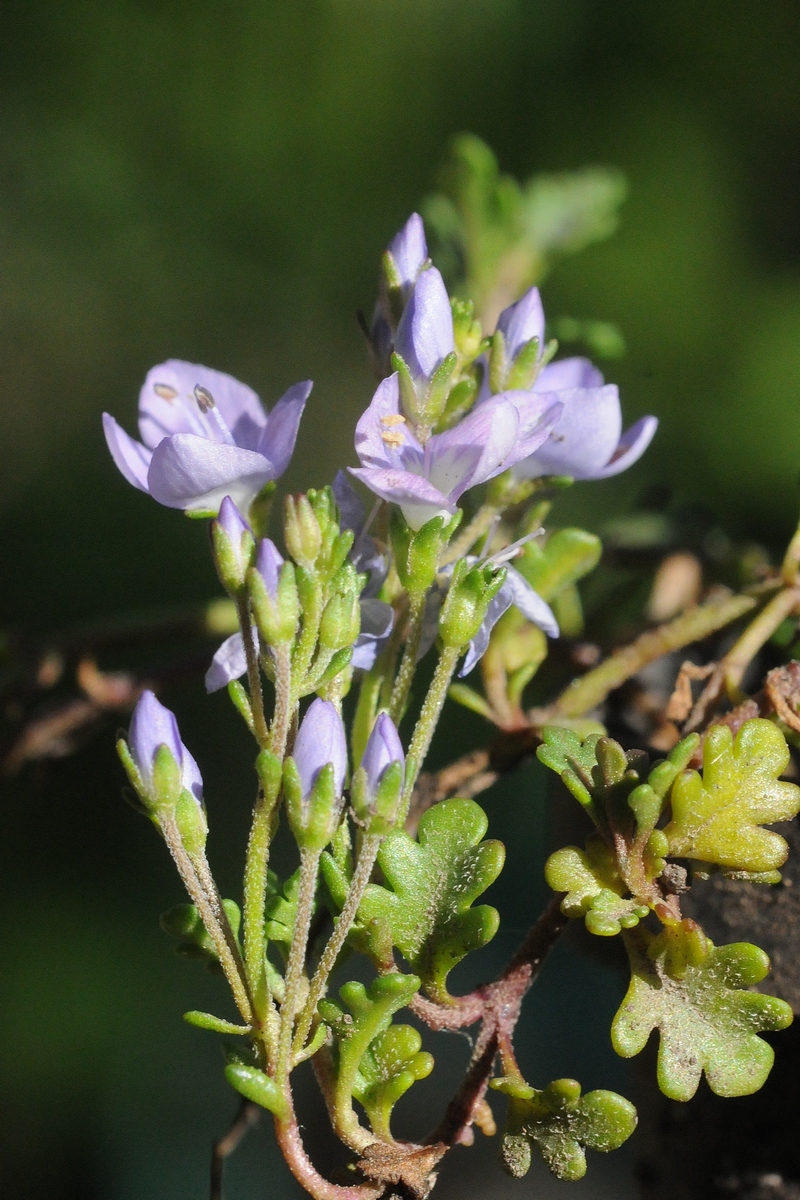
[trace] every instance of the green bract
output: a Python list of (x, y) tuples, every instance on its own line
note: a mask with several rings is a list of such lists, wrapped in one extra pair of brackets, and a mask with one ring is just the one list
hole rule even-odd
[(449, 997), (446, 986), (447, 974), (466, 954), (485, 945), (497, 931), (500, 917), (494, 908), (484, 905), (472, 909), (472, 904), (498, 876), (504, 863), (505, 849), (499, 841), (482, 841), (488, 825), (486, 815), (474, 801), (459, 798), (443, 801), (428, 811), (420, 821), (418, 842), (401, 830), (388, 834), (377, 857), (388, 886), (369, 885), (358, 912), (361, 924), (377, 921), (389, 927), (392, 941), (422, 980), (428, 994), (447, 1003)]
[(611, 1091), (597, 1090), (581, 1096), (581, 1085), (573, 1079), (558, 1079), (540, 1091), (512, 1077), (492, 1080), (492, 1087), (509, 1095), (509, 1111), (501, 1151), (504, 1166), (513, 1177), (521, 1178), (530, 1168), (532, 1147), (536, 1147), (554, 1174), (560, 1179), (574, 1181), (585, 1176), (587, 1167), (584, 1147), (604, 1152), (616, 1149), (633, 1133), (637, 1123), (636, 1109), (629, 1101)]
[(622, 1057), (631, 1057), (641, 1052), (654, 1028), (660, 1032), (657, 1075), (660, 1088), (670, 1099), (687, 1101), (695, 1094), (703, 1071), (713, 1092), (730, 1098), (754, 1093), (764, 1084), (773, 1063), (774, 1051), (757, 1033), (785, 1029), (792, 1021), (791, 1007), (780, 999), (744, 990), (766, 978), (770, 962), (763, 950), (743, 942), (715, 948), (691, 921), (685, 921), (654, 936), (641, 929), (625, 936), (632, 970), (631, 984), (612, 1025), (612, 1043)]
[(792, 819), (800, 810), (800, 787), (777, 779), (789, 763), (789, 753), (784, 736), (774, 724), (764, 719), (753, 719), (744, 724), (735, 739), (727, 725), (711, 728), (705, 739), (702, 778), (696, 771), (686, 771), (675, 781), (671, 796), (672, 819), (665, 829), (672, 855), (695, 859), (734, 870), (759, 873), (774, 870), (785, 862), (788, 852), (787, 842), (778, 834), (761, 828), (762, 824)]

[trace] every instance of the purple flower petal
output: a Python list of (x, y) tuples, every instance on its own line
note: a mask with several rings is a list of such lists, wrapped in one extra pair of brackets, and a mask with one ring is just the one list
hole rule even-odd
[(498, 319), (497, 328), (503, 333), (505, 341), (506, 357), (509, 364), (513, 361), (520, 349), (534, 337), (539, 338), (540, 349), (544, 344), (545, 328), (545, 318), (538, 288), (532, 287), (514, 304), (503, 311)]
[(366, 746), (361, 764), (367, 774), (367, 789), (372, 798), (375, 794), (385, 771), (393, 762), (399, 762), (404, 766), (405, 758), (398, 732), (388, 713), (382, 712), (377, 717)]
[(427, 246), (422, 218), (417, 213), (413, 213), (402, 228), (389, 243), (388, 250), (394, 261), (404, 292), (413, 286), (428, 255)]
[(514, 566), (508, 565), (506, 579), (502, 590), (508, 590), (513, 604), (529, 621), (536, 625), (551, 638), (558, 638), (560, 631), (556, 618), (549, 606)]
[(331, 702), (317, 698), (309, 707), (300, 725), (292, 754), (301, 782), (303, 798), (308, 798), (321, 769), (329, 763), (333, 764), (336, 794), (341, 796), (347, 769), (347, 753), (344, 726), (336, 708)]
[(368, 670), (372, 668), (379, 653), (389, 636), (393, 627), (394, 613), (391, 605), (377, 599), (361, 597), (360, 604), (361, 623), (359, 635), (354, 644), (351, 664), (354, 668)]
[(154, 450), (148, 474), (148, 487), (153, 498), (164, 505), (175, 508), (217, 511), (225, 495), (230, 495), (239, 508), (246, 512), (254, 498), (265, 484), (275, 479), (276, 475), (273, 464), (261, 454), (234, 446), (217, 444), (192, 434), (179, 434), (163, 440)]
[(621, 414), (617, 387), (612, 384), (600, 388), (576, 389), (551, 394), (550, 399), (563, 403), (563, 411), (554, 426), (548, 440), (529, 458), (517, 465), (516, 472), (521, 478), (530, 478), (541, 475), (570, 475), (577, 479), (593, 478), (608, 464), (618, 444), (621, 431)]
[(201, 807), (203, 802), (203, 782), (198, 764), (188, 749), (183, 745), (182, 782), (183, 787), (190, 792)]
[(454, 337), (452, 315), (449, 298), (440, 273), (433, 267), (421, 273), (414, 287), (398, 327), (395, 346), (398, 352), (407, 364), (414, 379), (431, 377), (444, 358), (454, 350)]
[(492, 599), (488, 605), (486, 615), (477, 633), (470, 643), (462, 666), (459, 672), (459, 677), (464, 677), (472, 671), (477, 663), (483, 656), (488, 646), (491, 632), (497, 622), (510, 606), (512, 602), (510, 590), (504, 585)]
[(130, 437), (114, 418), (107, 413), (103, 413), (103, 428), (108, 448), (117, 467), (129, 483), (146, 493), (149, 491), (147, 479), (152, 453), (147, 447)]
[(284, 473), (290, 462), (294, 449), (300, 421), (307, 401), (313, 386), (311, 380), (292, 385), (271, 410), (257, 448), (273, 465), (276, 480)]
[(451, 517), (456, 513), (456, 505), (425, 478), (404, 470), (373, 467), (348, 468), (354, 476), (361, 479), (368, 488), (381, 498), (399, 505), (410, 527), (416, 531), (434, 517), (440, 515)]
[(242, 677), (246, 673), (247, 667), (245, 648), (241, 632), (237, 632), (224, 641), (213, 656), (211, 664), (205, 676), (205, 684), (206, 692), (210, 694), (224, 688), (231, 682)]
[(396, 373), (381, 381), (369, 406), (357, 423), (355, 437), (355, 447), (361, 461), (366, 466), (393, 468), (422, 464), (424, 456), (423, 450), (410, 428), (401, 417), (398, 377)]
[(146, 786), (152, 788), (153, 759), (160, 745), (166, 745), (180, 766), (183, 761), (183, 748), (176, 719), (173, 713), (159, 702), (152, 691), (146, 689), (140, 697), (133, 712), (129, 729), (128, 742), (131, 755)]
[(340, 527), (344, 530), (352, 530), (357, 538), (364, 525), (366, 517), (364, 506), (359, 495), (353, 487), (345, 471), (338, 470), (334, 479), (332, 488), (340, 516)]
[(650, 415), (642, 418), (629, 428), (622, 437), (611, 459), (601, 471), (590, 477), (597, 479), (608, 478), (625, 470), (636, 462), (648, 447), (658, 427), (658, 418)]
[(196, 388), (200, 388), (210, 395), (218, 412), (236, 444), (245, 449), (256, 450), (267, 417), (255, 391), (228, 374), (180, 360), (169, 360), (149, 370), (139, 397), (140, 431), (146, 445), (155, 448), (164, 437), (180, 433), (192, 433), (218, 440), (218, 426), (212, 410), (204, 413), (198, 405)]
[(432, 483), (453, 500), (457, 500), (465, 490), (486, 481), (505, 469), (506, 461), (519, 437), (520, 417), (516, 406), (510, 402), (482, 404), (450, 430), (432, 437), (425, 449), (431, 463), (427, 473)]
[(604, 376), (590, 360), (582, 357), (572, 357), (548, 364), (540, 372), (534, 384), (534, 390), (542, 392), (556, 392), (577, 388), (598, 388), (604, 385)]
[(276, 600), (280, 569), (284, 565), (284, 560), (277, 548), (269, 538), (265, 538), (261, 543), (258, 550), (256, 561), (256, 569), (263, 578), (267, 591), (272, 599)]

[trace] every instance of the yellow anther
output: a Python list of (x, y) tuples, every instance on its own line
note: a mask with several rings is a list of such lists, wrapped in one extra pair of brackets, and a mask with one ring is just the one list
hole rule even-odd
[(381, 418), (381, 424), (388, 426), (395, 426), (406, 423), (406, 419), (403, 415), (397, 414), (391, 414)]
[(178, 397), (178, 391), (170, 385), (159, 383), (154, 384), (154, 392), (161, 398), (166, 401), (172, 401)]
[(386, 445), (392, 447), (401, 447), (404, 443), (404, 437), (401, 431), (389, 431), (381, 433), (381, 438)]

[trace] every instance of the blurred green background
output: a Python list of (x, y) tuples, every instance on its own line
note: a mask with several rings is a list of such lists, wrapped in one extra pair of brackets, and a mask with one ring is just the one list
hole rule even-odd
[[(352, 456), (352, 427), (370, 395), (371, 378), (354, 314), (372, 306), (378, 257), (386, 241), (431, 187), (449, 137), (466, 128), (484, 137), (516, 176), (599, 163), (623, 169), (631, 187), (616, 237), (558, 265), (543, 289), (550, 314), (614, 320), (624, 332), (629, 354), (607, 372), (620, 383), (627, 419), (655, 411), (662, 429), (643, 463), (617, 481), (575, 488), (566, 510), (589, 523), (629, 505), (652, 482), (668, 481), (677, 499), (714, 507), (729, 529), (778, 543), (792, 527), (800, 499), (800, 12), (794, 0), (614, 0), (138, 0), (8, 0), (3, 8), (0, 146), (0, 288), (2, 623), (45, 630), (143, 605), (196, 599), (216, 593), (203, 530), (124, 485), (104, 449), (98, 415), (106, 407), (132, 430), (139, 384), (149, 366), (171, 355), (205, 363), (245, 379), (271, 404), (292, 381), (311, 376), (316, 384), (287, 484), (319, 485)], [(162, 847), (118, 798), (121, 780), (109, 733), (73, 758), (31, 769), (4, 787), (0, 857), (2, 899), (0, 1192), (11, 1200), (173, 1200), (204, 1196), (208, 1145), (236, 1107), (221, 1078), (215, 1039), (180, 1025), (183, 1009), (219, 1005), (217, 982), (170, 955), (155, 918), (181, 895)], [(607, 1025), (622, 989), (619, 978), (561, 951), (533, 998), (526, 1058), (538, 1080), (574, 1073), (588, 1086), (632, 1087), (607, 1045)], [(204, 768), (214, 824), (211, 851), (225, 886), (234, 889), (250, 792), (250, 746), (224, 701), (178, 690), (168, 695)], [(497, 890), (512, 912), (478, 976), (500, 958), (541, 896), (542, 786), (533, 767), (487, 799), (494, 834), (514, 839), (509, 881)], [(439, 1195), (635, 1196), (636, 1147), (595, 1163), (581, 1185), (504, 1182), (489, 1147), (452, 1155)], [(230, 1169), (230, 1198), (299, 1196), (260, 1130)], [(467, 1042), (459, 1042), (442, 1068), (451, 1085)], [(482, 737), (481, 726), (461, 723), (459, 737)], [(308, 1127), (321, 1116), (310, 1100)]]

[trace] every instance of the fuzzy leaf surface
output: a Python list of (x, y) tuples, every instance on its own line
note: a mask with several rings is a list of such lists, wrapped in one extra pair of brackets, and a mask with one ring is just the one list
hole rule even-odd
[(431, 997), (447, 1002), (446, 978), (449, 972), (468, 953), (485, 945), (497, 931), (500, 917), (495, 909), (484, 904), (473, 909), (473, 902), (492, 884), (502, 869), (505, 853), (499, 841), (482, 841), (489, 823), (482, 809), (472, 800), (457, 798), (441, 802), (425, 813), (420, 822), (418, 842), (402, 831), (393, 832), (384, 840), (377, 859), (388, 886), (370, 884), (359, 909), (359, 922), (384, 924), (391, 932), (392, 941), (420, 977)]
[(726, 1098), (755, 1093), (766, 1081), (774, 1059), (772, 1047), (757, 1034), (786, 1028), (792, 1021), (791, 1007), (780, 999), (746, 990), (766, 977), (770, 960), (762, 950), (745, 942), (714, 947), (691, 922), (652, 935), (641, 929), (626, 936), (632, 975), (630, 986), (612, 1025), (612, 1044), (621, 1057), (632, 1057), (642, 1050), (654, 1028), (660, 1033), (657, 1074), (660, 1090), (673, 1100), (687, 1101), (695, 1094), (703, 1071), (713, 1092)]
[(704, 745), (702, 778), (697, 771), (685, 771), (676, 779), (671, 792), (672, 819), (665, 829), (672, 855), (691, 858), (735, 870), (759, 873), (773, 871), (784, 863), (788, 854), (787, 842), (778, 833), (763, 829), (761, 825), (792, 819), (800, 810), (800, 788), (778, 778), (788, 765), (789, 753), (783, 733), (771, 722), (757, 717), (744, 724), (735, 739), (727, 726), (716, 726), (709, 731)]
[(361, 1059), (353, 1088), (353, 1094), (366, 1110), (374, 1134), (387, 1140), (391, 1137), (390, 1123), (393, 1107), (416, 1081), (425, 1078), (431, 1073), (434, 1064), (432, 1056), (421, 1049), (422, 1040), (418, 1031), (409, 1025), (392, 1025), (374, 1039)]

